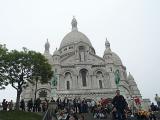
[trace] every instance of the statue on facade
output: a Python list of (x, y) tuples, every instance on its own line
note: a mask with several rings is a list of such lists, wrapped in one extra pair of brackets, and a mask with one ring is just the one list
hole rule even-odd
[(115, 78), (115, 82), (117, 86), (117, 89), (120, 81), (120, 73), (118, 69), (117, 69), (114, 74)]
[(56, 77), (55, 72), (53, 72), (53, 76), (51, 81), (51, 85), (52, 87), (56, 87), (57, 85), (57, 75)]
[(158, 94), (157, 93), (155, 97), (155, 101), (156, 101), (159, 108), (160, 108), (160, 96), (159, 98)]

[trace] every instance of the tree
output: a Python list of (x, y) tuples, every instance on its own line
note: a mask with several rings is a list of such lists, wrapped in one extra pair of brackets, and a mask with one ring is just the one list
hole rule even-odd
[(4, 89), (6, 85), (7, 87), (8, 83), (5, 78), (4, 72), (5, 72), (4, 68), (3, 64), (4, 66), (4, 60), (3, 59), (5, 55), (7, 52), (7, 47), (6, 49), (5, 45), (1, 45), (0, 43), (0, 89)]
[(4, 58), (4, 64), (5, 72), (4, 76), (6, 77), (8, 82), (10, 83), (12, 87), (16, 89), (17, 93), (16, 106), (16, 110), (19, 110), (20, 95), (21, 95), (23, 88), (27, 87), (27, 82), (34, 84), (35, 82), (39, 80), (43, 83), (47, 83), (51, 78), (53, 73), (50, 65), (43, 55), (41, 53), (33, 52), (35, 51), (30, 51), (25, 48), (23, 48), (23, 51), (12, 50), (12, 51), (7, 53)]

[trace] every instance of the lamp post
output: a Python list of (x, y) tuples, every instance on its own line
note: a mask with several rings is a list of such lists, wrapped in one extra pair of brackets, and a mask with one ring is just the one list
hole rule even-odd
[(132, 112), (131, 116), (133, 119), (134, 115), (134, 97), (131, 97), (132, 107)]
[(40, 77), (41, 76), (36, 76), (35, 79), (35, 87), (34, 98), (34, 102), (36, 100), (37, 88), (38, 80)]

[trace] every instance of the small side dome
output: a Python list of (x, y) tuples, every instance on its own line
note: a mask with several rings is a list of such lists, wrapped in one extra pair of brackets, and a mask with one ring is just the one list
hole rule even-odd
[(57, 47), (53, 54), (53, 56), (60, 56), (60, 53), (57, 49)]
[(127, 78), (129, 80), (134, 80), (133, 76), (130, 74), (130, 71), (129, 74)]
[(105, 46), (106, 48), (104, 52), (104, 55), (107, 55), (112, 53), (110, 48), (110, 44), (108, 40), (107, 41), (107, 37), (106, 39)]
[(122, 62), (119, 56), (115, 53), (111, 51), (110, 44), (108, 40), (106, 38), (105, 46), (106, 48), (104, 52), (104, 56), (107, 55), (108, 57), (108, 54), (111, 58), (114, 64), (118, 65), (122, 65)]
[(116, 53), (112, 52), (113, 60), (116, 65), (122, 65), (122, 62), (120, 58)]

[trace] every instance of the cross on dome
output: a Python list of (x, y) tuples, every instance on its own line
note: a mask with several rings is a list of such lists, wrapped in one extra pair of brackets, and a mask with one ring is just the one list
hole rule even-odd
[(77, 25), (77, 19), (76, 21), (75, 17), (74, 15), (71, 23), (72, 27), (72, 31), (77, 30), (78, 30)]
[(106, 49), (110, 48), (110, 44), (108, 40), (107, 41), (107, 37), (106, 40), (105, 45)]
[(47, 42), (45, 44), (45, 52), (49, 52), (50, 45), (48, 41), (48, 37), (47, 39)]

